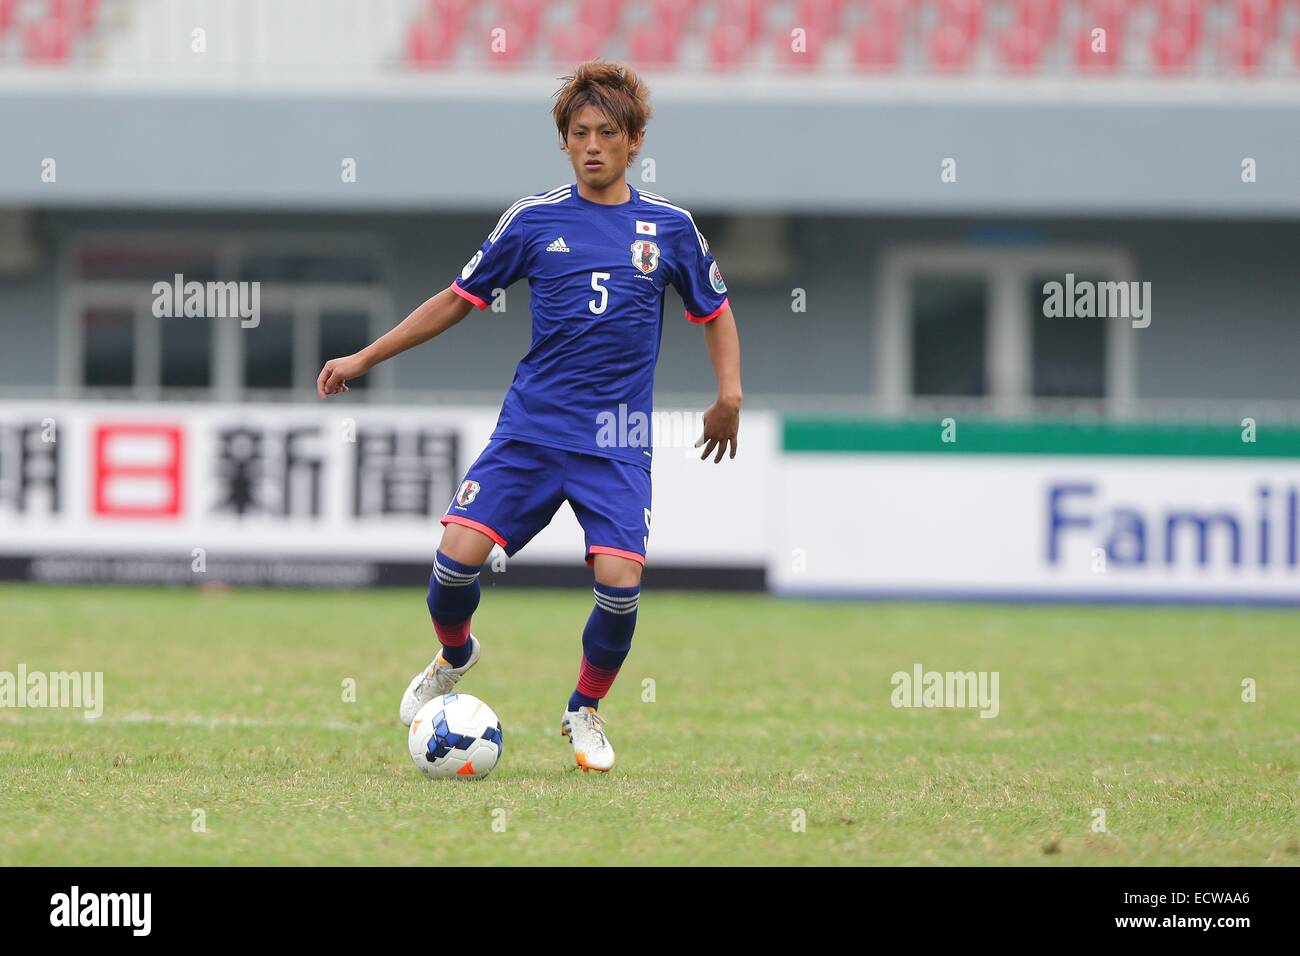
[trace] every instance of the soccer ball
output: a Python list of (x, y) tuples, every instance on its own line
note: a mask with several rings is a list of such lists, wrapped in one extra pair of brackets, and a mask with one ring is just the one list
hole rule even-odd
[(413, 762), (428, 778), (484, 778), (496, 765), (502, 753), (502, 730), (500, 721), (490, 707), (476, 697), (466, 694), (450, 693), (434, 699), (422, 707), (411, 724), (408, 736), (408, 746)]

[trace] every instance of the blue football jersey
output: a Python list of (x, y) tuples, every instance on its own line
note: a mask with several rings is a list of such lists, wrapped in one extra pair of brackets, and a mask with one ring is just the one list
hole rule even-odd
[(582, 197), (574, 183), (519, 200), (508, 208), (451, 287), (481, 310), (519, 278), (528, 279), (531, 295), (532, 344), (518, 366), (492, 438), (510, 438), (650, 466), (654, 371), (660, 346), (665, 288), (671, 283), (685, 303), (687, 320), (703, 323), (715, 318), (727, 305), (726, 286), (705, 240), (688, 212), (658, 195), (631, 188), (631, 200), (618, 205), (599, 204)]

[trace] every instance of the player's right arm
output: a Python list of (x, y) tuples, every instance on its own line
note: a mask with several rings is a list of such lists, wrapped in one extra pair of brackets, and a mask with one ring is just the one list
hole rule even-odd
[(360, 376), (391, 357), (430, 340), (461, 321), (473, 308), (472, 304), (448, 287), (427, 300), (413, 311), (399, 324), (365, 348), (351, 355), (327, 361), (318, 377), (317, 385), (318, 393), (323, 400), (329, 395), (348, 390), (346, 381)]
[(347, 389), (346, 382), (366, 372), (382, 361), (431, 339), (462, 320), (472, 308), (487, 309), (496, 290), (506, 288), (525, 274), (527, 261), (523, 219), (528, 209), (557, 199), (568, 190), (568, 186), (517, 201), (502, 214), (496, 226), (449, 287), (426, 301), (396, 327), (358, 353), (327, 362), (318, 377), (317, 387), (321, 398)]

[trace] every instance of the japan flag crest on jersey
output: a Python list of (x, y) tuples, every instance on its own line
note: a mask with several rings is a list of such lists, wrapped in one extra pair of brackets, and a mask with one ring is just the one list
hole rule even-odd
[(638, 240), (631, 244), (632, 262), (644, 275), (652, 272), (658, 267), (660, 251), (656, 243), (648, 240)]
[(456, 502), (459, 506), (464, 507), (474, 501), (478, 494), (481, 486), (477, 481), (471, 480), (465, 480), (462, 484), (456, 497)]

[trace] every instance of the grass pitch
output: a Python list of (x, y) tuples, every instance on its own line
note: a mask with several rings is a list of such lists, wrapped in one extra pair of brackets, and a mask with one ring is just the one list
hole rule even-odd
[[(837, 603), (646, 591), (632, 653), (603, 709), (619, 764), (608, 776), (578, 772), (557, 724), (576, 672), (590, 592), (486, 591), (474, 624), (485, 654), (460, 688), (488, 700), (504, 722), (504, 760), (484, 781), (427, 781), (411, 766), (396, 713), (399, 694), (433, 648), (422, 592), (315, 592), (73, 588), (0, 586), (0, 671), (104, 671), (104, 714), (94, 722), (68, 710), (0, 708), (0, 864), (1047, 864), (1300, 864), (1300, 617), (1294, 611)], [(894, 708), (890, 677), (918, 663), (928, 670), (999, 671), (1000, 714), (983, 720), (974, 710)], [(1257, 681), (1257, 701), (1242, 701), (1243, 678)], [(344, 700), (348, 679), (355, 681), (355, 703)]]

